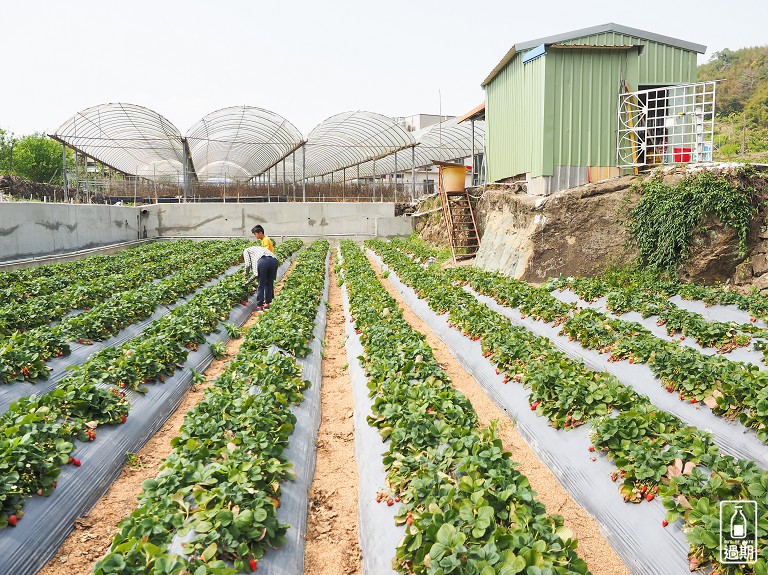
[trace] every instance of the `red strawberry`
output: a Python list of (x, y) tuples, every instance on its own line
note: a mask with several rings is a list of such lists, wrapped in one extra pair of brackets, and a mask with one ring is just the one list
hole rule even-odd
[(122, 414), (121, 417), (121, 422), (124, 423), (126, 422), (127, 418), (128, 417), (124, 414)]
[(750, 322), (754, 322), (752, 323), (756, 322), (756, 318), (754, 317), (750, 317)]
[(536, 410), (538, 406), (541, 402), (539, 401), (537, 401), (532, 404), (531, 405), (531, 410), (534, 411)]
[(255, 559), (251, 559), (249, 565), (252, 572), (256, 570), (257, 570), (257, 562)]
[(394, 502), (395, 501), (391, 498), (388, 498), (386, 502), (387, 504), (387, 506), (392, 506)]
[(395, 501), (396, 502), (400, 502), (401, 499), (399, 495), (397, 497), (396, 495), (394, 499)]
[(593, 462), (597, 461), (596, 460), (596, 456), (595, 458), (594, 456), (589, 459)]
[(69, 463), (71, 463), (69, 464), (74, 463), (74, 459), (71, 455), (69, 458)]
[(589, 452), (593, 452), (595, 451), (595, 447), (591, 445), (590, 445), (588, 449)]
[(361, 335), (361, 331), (360, 329), (356, 329), (355, 332), (355, 333), (359, 335), (360, 333)]
[(239, 303), (241, 303), (241, 305), (246, 306), (248, 305), (248, 301), (247, 300), (243, 300)]
[(38, 489), (36, 493), (37, 493), (38, 496), (42, 496), (43, 495), (43, 491), (42, 489)]
[(650, 492), (649, 492), (645, 494), (645, 497), (646, 501), (650, 501), (649, 502), (653, 500), (655, 496), (654, 493)]
[(412, 514), (409, 513), (406, 519), (406, 523), (407, 525), (411, 525), (413, 523), (413, 519)]
[(12, 526), (16, 526), (17, 524), (18, 519), (16, 515), (10, 515), (8, 519), (8, 524)]
[(681, 336), (680, 339), (680, 341), (684, 341), (685, 340), (685, 336)]
[(73, 464), (78, 467), (81, 466), (81, 461), (78, 459), (74, 459)]
[(668, 525), (668, 522), (665, 518), (662, 522), (662, 526), (665, 527), (669, 526)]

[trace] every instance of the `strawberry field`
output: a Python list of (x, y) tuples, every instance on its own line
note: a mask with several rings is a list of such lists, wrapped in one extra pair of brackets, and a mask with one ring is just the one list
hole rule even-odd
[[(531, 413), (567, 435), (588, 427), (589, 445), (582, 458), (596, 465), (583, 466), (587, 471), (611, 465), (610, 478), (616, 485), (616, 496), (625, 503), (665, 509), (653, 539), (653, 550), (644, 557), (639, 545), (621, 543), (619, 534), (614, 538), (634, 560), (647, 563), (641, 572), (655, 572), (653, 555), (665, 554), (664, 538), (685, 540), (689, 551), (661, 572), (682, 572), (686, 569), (723, 573), (766, 573), (768, 519), (763, 512), (748, 534), (757, 537), (760, 554), (748, 565), (724, 565), (720, 563), (719, 503), (732, 500), (756, 500), (760, 510), (766, 506), (765, 370), (755, 353), (751, 364), (728, 357), (728, 353), (763, 337), (764, 304), (760, 296), (741, 296), (702, 286), (616, 285), (607, 280), (562, 278), (542, 288), (465, 266), (443, 271), (439, 265), (422, 264), (437, 254), (412, 241), (369, 242), (405, 289), (410, 289), (452, 328), (480, 344), (483, 358), (498, 371), (496, 384), (525, 388)], [(744, 323), (718, 321), (670, 302), (670, 295), (736, 307), (753, 316)], [(633, 373), (625, 369), (618, 378), (598, 361), (590, 361), (589, 349), (609, 363), (641, 364), (653, 375), (635, 386)], [(665, 339), (639, 324), (618, 317), (629, 308), (663, 326), (670, 321), (680, 321)], [(604, 518), (608, 528), (619, 533), (625, 520), (641, 532), (659, 513), (633, 514), (628, 507), (625, 517)], [(645, 393), (651, 380), (687, 408), (671, 413)], [(582, 504), (597, 515), (600, 511), (599, 497), (586, 493)], [(584, 303), (606, 296), (611, 316)], [(572, 288), (582, 299), (575, 302), (550, 289)], [(680, 333), (698, 341), (695, 347), (680, 342)], [(543, 459), (557, 450), (545, 445), (540, 447)], [(719, 347), (720, 354), (707, 353), (706, 346)], [(720, 434), (710, 431), (720, 423)], [(564, 471), (561, 481), (569, 481)]]
[[(469, 266), (443, 266), (441, 253), (412, 238), (342, 243), (286, 241), (277, 246), (283, 282), (271, 307), (255, 315), (254, 288), (240, 271), (245, 240), (155, 243), (106, 256), (0, 274), (0, 550), (0, 573), (37, 573), (63, 544), (77, 519), (98, 504), (132, 452), (136, 453), (162, 426), (216, 356), (226, 361), (172, 434), (170, 446), (141, 488), (131, 512), (115, 517), (113, 532), (87, 570), (96, 574), (234, 575), (240, 573), (312, 573), (305, 560), (320, 539), (332, 541), (353, 521), (352, 536), (360, 550), (358, 571), (367, 574), (561, 575), (612, 572), (595, 559), (593, 539), (605, 541), (630, 573), (768, 575), (768, 344), (768, 300), (619, 270), (594, 278), (554, 278), (542, 288)], [(335, 431), (320, 420), (335, 400), (322, 395), (328, 349), (344, 354), (345, 393), (354, 397), (354, 431), (344, 480), (356, 489), (357, 520), (331, 512), (331, 527), (316, 528), (318, 505), (314, 494), (316, 458)], [(720, 516), (736, 517), (736, 500), (755, 500), (759, 513), (755, 523), (746, 523), (743, 540), (757, 539), (753, 555), (723, 563)], [(475, 387), (498, 407), (501, 419), (485, 425), (475, 397), (463, 394), (450, 376), (446, 355), (427, 340), (437, 335)], [(546, 473), (598, 526), (583, 540), (584, 527), (564, 503), (554, 509), (537, 487)], [(522, 453), (499, 428), (510, 422), (539, 465), (521, 464)], [(353, 554), (348, 538), (332, 554)], [(338, 325), (336, 346), (328, 339)], [(227, 356), (230, 337), (238, 344)]]

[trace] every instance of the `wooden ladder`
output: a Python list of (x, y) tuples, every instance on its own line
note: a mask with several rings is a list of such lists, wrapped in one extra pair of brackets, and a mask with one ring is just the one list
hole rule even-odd
[(441, 190), (440, 194), (442, 207), (450, 241), (452, 254), (454, 261), (474, 257), (479, 249), (479, 240), (474, 212), (469, 195), (466, 190), (459, 192), (446, 192)]

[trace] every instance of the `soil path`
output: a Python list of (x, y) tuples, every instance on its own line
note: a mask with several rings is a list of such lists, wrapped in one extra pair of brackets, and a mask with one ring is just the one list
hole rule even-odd
[(305, 575), (341, 575), (361, 573), (361, 566), (357, 524), (357, 500), (358, 480), (354, 449), (353, 409), (354, 405), (351, 390), (351, 380), (346, 370), (345, 323), (341, 292), (334, 269), (335, 253), (332, 258), (329, 297), (329, 307), (325, 337), (324, 358), (322, 366), (321, 419), (317, 445), (317, 459), (314, 478), (309, 494), (310, 500), (305, 557)]
[[(162, 427), (135, 456), (134, 465), (126, 463), (120, 475), (106, 493), (89, 513), (76, 521), (74, 530), (65, 541), (56, 554), (37, 575), (91, 575), (96, 562), (104, 556), (118, 530), (118, 524), (136, 508), (138, 496), (142, 493), (141, 483), (157, 476), (159, 464), (172, 452), (170, 442), (178, 433), (187, 412), (203, 399), (205, 391), (213, 380), (224, 371), (228, 362), (236, 356), (243, 342), (243, 338), (230, 340), (226, 345), (227, 355), (219, 360), (214, 360), (204, 373), (206, 380), (201, 384), (193, 385), (183, 398), (179, 406)], [(253, 313), (243, 326), (248, 327), (257, 321), (259, 314)], [(275, 294), (279, 293), (283, 283), (282, 281), (275, 285)], [(295, 261), (283, 277), (287, 278), (294, 265)]]
[(481, 426), (487, 426), (493, 421), (497, 421), (497, 435), (502, 440), (504, 448), (512, 454), (512, 460), (519, 464), (518, 470), (528, 478), (540, 501), (545, 505), (548, 512), (563, 515), (566, 526), (570, 528), (578, 540), (578, 553), (586, 562), (593, 575), (629, 575), (629, 571), (622, 561), (600, 532), (594, 519), (570, 497), (549, 469), (543, 464), (516, 430), (510, 417), (491, 400), (472, 376), (462, 368), (447, 346), (410, 308), (391, 284), (381, 276), (381, 269), (369, 255), (369, 260), (383, 286), (397, 300), (407, 322), (416, 330), (426, 335), (426, 340), (433, 350), (436, 359), (450, 377), (455, 388), (460, 391), (468, 398), (476, 412)]

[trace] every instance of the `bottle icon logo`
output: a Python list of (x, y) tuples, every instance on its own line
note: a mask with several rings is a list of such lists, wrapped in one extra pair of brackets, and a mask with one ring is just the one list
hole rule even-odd
[(732, 539), (742, 539), (746, 538), (747, 530), (747, 520), (740, 505), (737, 505), (730, 520), (730, 535)]
[(723, 500), (719, 502), (720, 520), (720, 564), (749, 565), (756, 563), (759, 553), (757, 534), (758, 528), (758, 509), (757, 502), (753, 500)]

